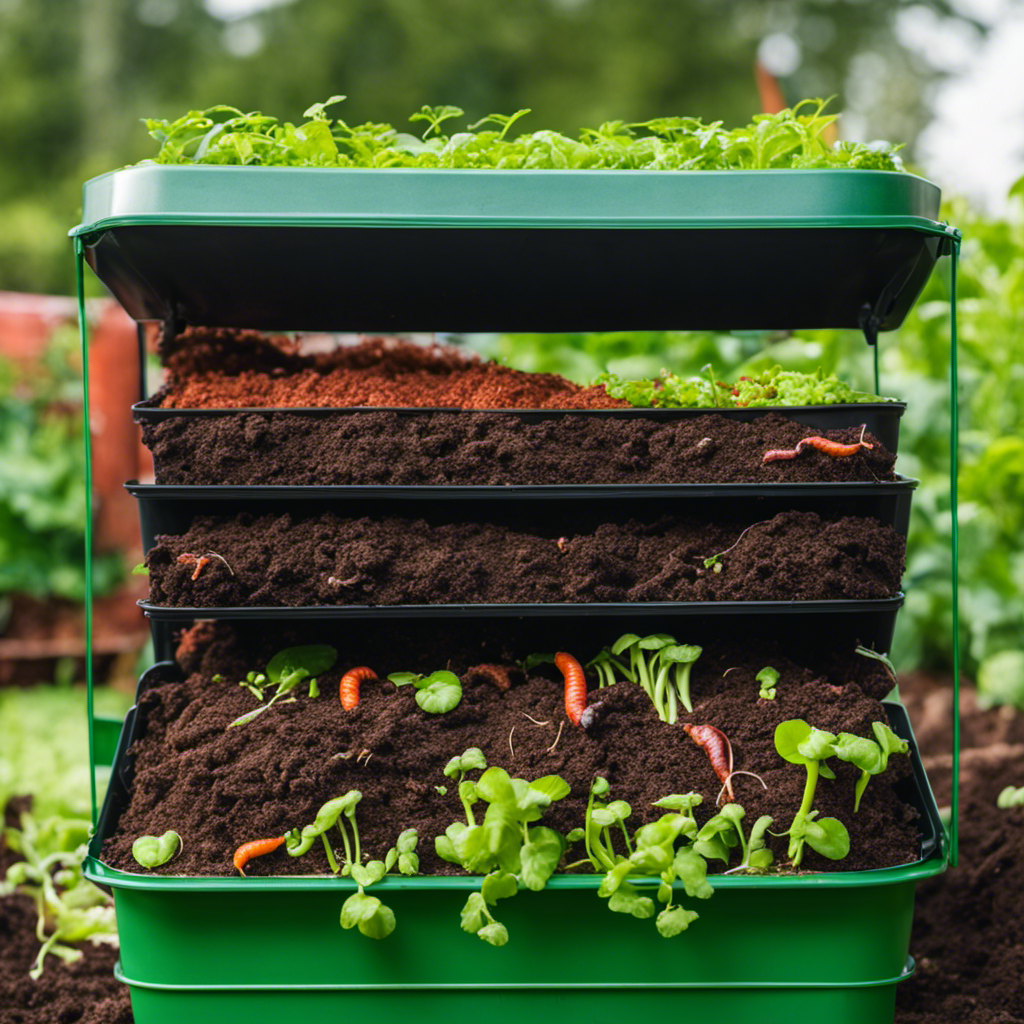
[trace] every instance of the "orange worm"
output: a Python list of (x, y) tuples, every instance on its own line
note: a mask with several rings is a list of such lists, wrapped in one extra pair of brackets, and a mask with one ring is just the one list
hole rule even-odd
[(245, 866), (251, 858), (268, 854), (279, 848), (285, 841), (285, 836), (266, 839), (254, 840), (243, 844), (236, 849), (233, 858), (233, 863), (236, 869), (243, 875)]
[(819, 436), (813, 436), (805, 438), (798, 442), (795, 448), (790, 450), (780, 449), (768, 450), (763, 457), (763, 463), (796, 458), (805, 447), (812, 447), (832, 457), (849, 457), (857, 453), (861, 448), (872, 449), (874, 445), (863, 440), (866, 428), (866, 424), (862, 426), (861, 436), (858, 442), (851, 444), (844, 444)]
[(730, 802), (734, 801), (735, 797), (731, 782), (733, 771), (733, 755), (730, 741), (719, 729), (710, 725), (692, 725), (686, 722), (682, 727), (693, 741), (705, 751), (716, 774), (725, 787)]
[(556, 666), (563, 674), (565, 685), (564, 693), (565, 711), (572, 725), (577, 726), (586, 707), (587, 690), (584, 671), (579, 662), (572, 656), (564, 652), (560, 652), (555, 655), (554, 661)]
[(376, 673), (370, 668), (364, 666), (352, 669), (345, 673), (341, 679), (339, 687), (339, 696), (344, 710), (350, 710), (356, 707), (359, 701), (360, 683), (365, 680), (376, 679)]

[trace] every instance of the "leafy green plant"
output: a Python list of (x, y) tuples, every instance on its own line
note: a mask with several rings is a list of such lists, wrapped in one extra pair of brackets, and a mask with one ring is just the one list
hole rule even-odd
[(295, 696), (288, 696), (305, 680), (309, 680), (309, 697), (315, 697), (319, 693), (317, 676), (329, 670), (336, 662), (337, 650), (329, 645), (316, 644), (287, 648), (277, 653), (267, 664), (265, 673), (249, 672), (246, 677), (239, 685), (246, 687), (262, 702), (265, 698), (264, 689), (274, 685), (277, 690), (267, 703), (240, 716), (230, 723), (229, 727), (247, 724), (278, 702), (287, 703), (295, 701)]
[(176, 831), (170, 830), (160, 836), (144, 835), (135, 840), (132, 846), (132, 855), (137, 862), (144, 867), (153, 868), (163, 865), (181, 852), (184, 845), (180, 836)]
[[(620, 636), (610, 648), (605, 648), (586, 665), (597, 671), (600, 687), (614, 684), (616, 672), (629, 681), (639, 684), (651, 699), (662, 721), (673, 723), (678, 720), (678, 703), (681, 702), (688, 712), (693, 710), (690, 692), (690, 675), (693, 665), (703, 651), (699, 646), (678, 644), (674, 637), (667, 634), (653, 634), (642, 638), (636, 634), (628, 633)], [(628, 652), (629, 664), (621, 657)]]
[(840, 733), (833, 743), (835, 757), (853, 764), (862, 770), (856, 785), (854, 812), (858, 811), (862, 796), (872, 776), (880, 774), (886, 770), (890, 754), (906, 754), (910, 751), (908, 742), (899, 738), (886, 723), (872, 722), (872, 729), (875, 736), (875, 741), (848, 733)]
[(8, 848), (23, 858), (10, 865), (0, 886), (0, 897), (16, 893), (35, 899), (38, 914), (37, 933), (41, 946), (29, 973), (34, 981), (43, 973), (47, 954), (53, 954), (67, 964), (80, 959), (83, 953), (68, 943), (85, 941), (117, 944), (117, 932), (112, 900), (84, 877), (82, 868), (91, 822), (53, 817), (38, 824), (32, 814), (22, 813), (19, 828), (5, 827), (3, 833)]
[(447, 670), (439, 670), (425, 676), (421, 674), (410, 672), (397, 672), (389, 674), (387, 678), (397, 686), (412, 685), (416, 688), (415, 700), (422, 710), (430, 713), (441, 714), (451, 711), (460, 703), (462, 696), (461, 682), (456, 674)]
[[(417, 838), (415, 830), (405, 830), (400, 836), (395, 848), (388, 851), (386, 860), (371, 860), (363, 864), (355, 809), (363, 797), (360, 791), (352, 790), (342, 796), (329, 801), (320, 808), (313, 823), (300, 829), (295, 828), (285, 834), (285, 849), (291, 857), (302, 856), (321, 838), (332, 872), (351, 877), (357, 884), (359, 890), (346, 899), (342, 907), (340, 921), (344, 930), (356, 927), (364, 936), (379, 939), (389, 936), (396, 926), (395, 914), (381, 900), (366, 893), (366, 889), (380, 880), (405, 855), (406, 874), (416, 873), (419, 858), (414, 854)], [(341, 835), (344, 849), (344, 860), (339, 864), (327, 834), (336, 824)]]
[(1024, 807), (1024, 787), (1016, 787), (1009, 785), (1000, 792), (997, 798), (997, 807), (1001, 809), (1010, 809), (1018, 807)]
[(775, 114), (756, 114), (749, 124), (729, 131), (719, 122), (705, 124), (696, 117), (664, 117), (628, 124), (619, 119), (581, 130), (577, 140), (547, 129), (512, 137), (509, 129), (531, 111), (523, 108), (510, 115), (493, 113), (449, 136), (443, 132), (445, 123), (465, 116), (461, 107), (423, 105), (409, 120), (428, 124), (422, 137), (396, 131), (391, 125), (372, 123), (350, 126), (342, 118), (328, 118), (327, 109), (346, 99), (334, 95), (324, 102), (311, 105), (303, 114), (307, 120), (297, 125), (257, 112), (247, 113), (226, 104), (188, 112), (175, 120), (147, 119), (145, 125), (160, 147), (154, 159), (156, 163), (385, 168), (396, 167), (503, 169), (599, 169), (706, 170), (834, 167), (900, 170), (895, 147), (874, 148), (860, 143), (827, 144), (823, 131), (838, 115), (824, 113), (829, 100), (806, 100)]
[[(590, 790), (584, 828), (569, 833), (570, 842), (584, 838), (588, 859), (598, 873), (605, 874), (597, 893), (608, 900), (609, 909), (643, 919), (654, 917), (656, 908), (654, 899), (644, 894), (630, 879), (658, 878), (657, 901), (665, 905), (656, 918), (657, 931), (664, 937), (673, 937), (686, 929), (700, 915), (675, 903), (674, 881), (680, 881), (686, 894), (692, 898), (708, 899), (714, 891), (707, 879), (707, 864), (697, 847), (699, 829), (692, 810), (703, 801), (699, 793), (673, 794), (656, 801), (654, 805), (669, 810), (658, 821), (638, 828), (631, 842), (625, 821), (633, 812), (627, 801), (605, 801), (610, 788), (606, 779), (597, 776)], [(611, 833), (613, 826), (622, 832), (626, 855), (615, 851)], [(710, 843), (722, 831), (713, 825), (704, 829), (704, 839)]]
[(769, 700), (774, 700), (777, 695), (777, 685), (780, 675), (778, 671), (771, 666), (766, 666), (758, 672), (755, 679), (760, 685), (759, 698)]
[[(507, 928), (493, 917), (489, 909), (501, 899), (515, 895), (521, 885), (535, 891), (542, 890), (554, 872), (567, 846), (566, 839), (554, 829), (533, 824), (550, 804), (567, 796), (571, 788), (560, 776), (550, 775), (531, 781), (512, 777), (501, 767), (488, 767), (476, 782), (464, 777), (466, 772), (478, 769), (482, 756), (476, 748), (472, 748), (459, 758), (453, 758), (445, 769), (449, 777), (460, 775), (459, 792), (466, 814), (466, 824), (456, 821), (447, 827), (444, 834), (435, 838), (435, 850), (442, 859), (460, 865), (471, 873), (485, 873), (480, 892), (471, 894), (462, 910), (462, 928), (496, 947), (508, 942)], [(478, 824), (473, 808), (481, 800), (487, 804), (482, 820)]]
[(718, 815), (731, 821), (741, 848), (742, 858), (741, 862), (737, 867), (727, 870), (724, 874), (730, 874), (742, 871), (750, 873), (763, 871), (773, 865), (774, 857), (772, 851), (767, 848), (764, 836), (774, 819), (768, 815), (762, 815), (754, 822), (748, 838), (744, 837), (741, 821), (745, 816), (745, 810), (739, 804), (731, 803), (722, 807)]
[(835, 736), (829, 732), (812, 727), (803, 719), (790, 719), (779, 724), (774, 736), (776, 751), (787, 761), (806, 766), (807, 779), (801, 804), (786, 835), (790, 837), (788, 852), (793, 867), (800, 867), (806, 844), (823, 856), (835, 860), (842, 859), (849, 854), (849, 835), (845, 826), (837, 819), (831, 817), (819, 818), (819, 812), (813, 809), (814, 798), (819, 776), (834, 780), (835, 775), (825, 762), (828, 757), (835, 756)]
[(622, 399), (639, 408), (680, 408), (777, 407), (886, 401), (881, 396), (854, 390), (834, 374), (827, 375), (819, 368), (816, 372), (786, 371), (779, 365), (774, 365), (753, 376), (743, 375), (733, 385), (716, 379), (710, 364), (706, 364), (704, 376), (681, 377), (663, 368), (656, 379), (629, 379), (607, 371), (594, 378), (593, 384), (603, 384), (611, 397)]

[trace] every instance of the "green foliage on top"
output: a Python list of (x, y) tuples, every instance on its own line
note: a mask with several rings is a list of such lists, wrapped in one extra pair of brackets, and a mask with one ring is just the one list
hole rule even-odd
[(599, 375), (593, 382), (603, 384), (612, 397), (626, 400), (635, 407), (684, 408), (775, 407), (885, 401), (881, 396), (854, 390), (834, 374), (826, 376), (820, 368), (815, 372), (785, 371), (777, 364), (754, 376), (744, 375), (731, 384), (716, 379), (710, 363), (702, 368), (703, 376), (683, 377), (663, 369), (657, 379), (630, 380), (608, 372)]
[(369, 122), (356, 125), (326, 114), (328, 108), (346, 99), (339, 94), (308, 108), (300, 125), (225, 105), (190, 111), (175, 120), (145, 119), (146, 128), (160, 146), (154, 162), (164, 164), (389, 168), (723, 170), (799, 168), (844, 168), (894, 171), (902, 169), (895, 147), (850, 142), (828, 143), (824, 134), (839, 115), (824, 113), (829, 100), (806, 99), (775, 114), (756, 114), (748, 124), (728, 130), (720, 120), (705, 124), (699, 117), (671, 116), (630, 123), (622, 120), (606, 121), (596, 128), (582, 128), (577, 139), (547, 129), (516, 135), (510, 130), (531, 111), (525, 107), (509, 115), (491, 114), (449, 135), (447, 124), (466, 115), (459, 106), (424, 106), (408, 120), (427, 123), (422, 137), (398, 131), (389, 124)]

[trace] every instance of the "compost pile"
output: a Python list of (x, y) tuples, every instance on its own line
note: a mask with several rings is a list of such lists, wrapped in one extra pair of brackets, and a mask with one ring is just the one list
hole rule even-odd
[[(28, 974), (41, 946), (36, 934), (38, 914), (35, 902), (30, 896), (15, 894), (0, 897), (0, 1024), (131, 1024), (132, 1018), (127, 988), (114, 978), (113, 969), (118, 950), (108, 945), (84, 942), (79, 945), (83, 956), (74, 963), (65, 964), (57, 956), (49, 956), (40, 979), (33, 981)], [(17, 826), (20, 813), (31, 802), (23, 797), (11, 800), (4, 813), (5, 825)], [(7, 847), (0, 829), (0, 877), (21, 858)]]
[(750, 483), (893, 480), (895, 457), (869, 432), (865, 438), (873, 447), (844, 458), (834, 458), (810, 447), (798, 459), (763, 462), (766, 450), (793, 449), (801, 439), (817, 434), (848, 445), (861, 437), (858, 427), (820, 432), (774, 412), (749, 422), (714, 414), (672, 418), (565, 415), (537, 422), (501, 413), (427, 413), (411, 416), (385, 410), (365, 413), (309, 416), (297, 413), (243, 413), (197, 418), (178, 416), (143, 423), (143, 441), (153, 454), (158, 484), (239, 485), (478, 485)]
[(844, 517), (829, 522), (815, 513), (790, 511), (756, 524), (713, 523), (664, 517), (655, 522), (602, 523), (593, 532), (547, 537), (494, 523), (461, 522), (432, 526), (424, 520), (394, 517), (345, 519), (329, 512), (303, 520), (287, 515), (241, 513), (232, 518), (198, 517), (183, 536), (161, 536), (147, 557), (152, 602), (186, 607), (361, 604), (413, 604), (878, 599), (897, 594), (904, 566), (905, 541), (890, 527), (870, 518)]
[(302, 354), (295, 343), (249, 331), (191, 328), (164, 346), (163, 354), (170, 378), (148, 403), (166, 408), (343, 407), (370, 406), (488, 409), (500, 408), (573, 409), (630, 407), (625, 401), (609, 397), (603, 385), (583, 387), (555, 374), (527, 373), (490, 362), (448, 345), (421, 345), (393, 338), (368, 338), (361, 343), (311, 355)]
[[(1024, 786), (1024, 716), (1009, 707), (981, 710), (971, 689), (961, 694), (962, 744), (959, 866), (921, 884), (918, 890), (911, 953), (917, 960), (917, 974), (897, 989), (897, 1024), (1018, 1024), (1024, 1020), (1024, 857), (1024, 808), (998, 809), (995, 800), (1005, 786)], [(923, 759), (941, 806), (950, 802), (953, 705), (950, 681), (913, 677), (900, 685), (904, 700), (915, 723)]]
[[(425, 626), (337, 636), (337, 626), (326, 626), (289, 639), (336, 641), (344, 662), (319, 677), (320, 696), (274, 706), (241, 726), (229, 724), (258, 705), (239, 680), (275, 652), (265, 636), (250, 626), (237, 632), (224, 623), (196, 625), (177, 650), (184, 681), (167, 680), (146, 691), (139, 704), (146, 728), (131, 750), (136, 770), (131, 803), (103, 850), (104, 861), (127, 871), (140, 871), (130, 851), (136, 837), (174, 829), (182, 836), (182, 853), (156, 872), (167, 874), (232, 874), (232, 851), (254, 837), (276, 835), (313, 818), (321, 804), (355, 787), (361, 792), (360, 833), (367, 856), (381, 857), (403, 829), (417, 828), (422, 873), (449, 874), (459, 871), (435, 855), (432, 840), (461, 815), (455, 788), (441, 794), (446, 761), (475, 745), (492, 764), (529, 779), (555, 772), (569, 782), (571, 794), (544, 812), (543, 823), (566, 833), (583, 822), (589, 788), (595, 775), (606, 776), (616, 797), (630, 801), (636, 825), (661, 815), (652, 802), (672, 792), (702, 793), (701, 821), (713, 815), (721, 785), (704, 752), (684, 733), (681, 722), (712, 723), (732, 738), (737, 768), (756, 772), (764, 781), (736, 776), (736, 798), (751, 819), (771, 813), (782, 830), (801, 804), (805, 772), (776, 755), (773, 738), (778, 723), (804, 715), (821, 728), (871, 735), (871, 722), (886, 720), (877, 696), (892, 682), (877, 662), (854, 655), (832, 656), (826, 669), (804, 667), (786, 657), (777, 644), (707, 647), (693, 670), (694, 711), (672, 725), (662, 722), (641, 687), (624, 681), (589, 694), (594, 720), (584, 729), (565, 722), (562, 687), (552, 666), (525, 673), (494, 644), (465, 627), (432, 639)], [(857, 769), (837, 763), (837, 780), (819, 788), (818, 808), (848, 824), (851, 854), (835, 863), (809, 851), (804, 870), (859, 870), (913, 861), (919, 857), (918, 813), (898, 796), (911, 771), (908, 757), (893, 757), (889, 771), (873, 780), (856, 815), (852, 812)], [(454, 710), (438, 715), (421, 711), (408, 687), (367, 681), (356, 707), (345, 711), (337, 697), (340, 675), (353, 664), (370, 665), (381, 675), (403, 670), (428, 671), (448, 662), (461, 676), (464, 696)], [(329, 873), (326, 857), (319, 844), (299, 860), (282, 849), (249, 864), (250, 874)], [(760, 700), (755, 675), (769, 660), (780, 673), (776, 699)], [(780, 862), (787, 839), (767, 837)]]

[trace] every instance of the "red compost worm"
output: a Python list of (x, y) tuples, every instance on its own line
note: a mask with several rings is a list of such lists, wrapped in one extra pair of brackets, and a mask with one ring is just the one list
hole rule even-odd
[(565, 685), (564, 693), (565, 711), (572, 725), (577, 726), (585, 709), (587, 690), (584, 671), (579, 662), (570, 654), (563, 652), (557, 652), (554, 661), (556, 666), (563, 674)]
[(233, 863), (236, 869), (243, 875), (245, 866), (251, 858), (268, 854), (279, 848), (285, 841), (285, 836), (255, 840), (243, 844), (236, 849), (233, 858)]
[(730, 741), (719, 729), (710, 725), (692, 725), (686, 722), (682, 727), (693, 741), (705, 751), (716, 774), (725, 787), (730, 802), (735, 799), (731, 781), (733, 769), (733, 755)]
[(768, 450), (763, 457), (763, 464), (773, 461), (794, 459), (806, 447), (812, 447), (832, 457), (848, 457), (857, 453), (861, 448), (872, 449), (874, 445), (863, 440), (866, 427), (864, 423), (859, 441), (852, 444), (844, 444), (819, 436), (813, 436), (805, 438), (798, 442), (795, 448), (790, 450), (780, 449)]
[(370, 668), (364, 666), (351, 669), (345, 673), (341, 679), (339, 687), (339, 694), (342, 706), (346, 710), (350, 710), (356, 707), (359, 701), (360, 683), (365, 680), (376, 679), (376, 673)]

